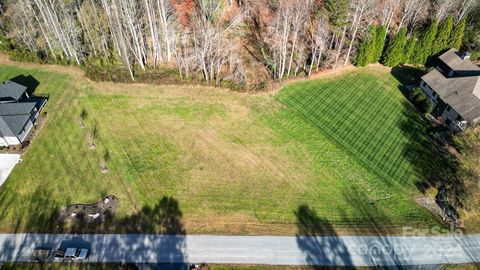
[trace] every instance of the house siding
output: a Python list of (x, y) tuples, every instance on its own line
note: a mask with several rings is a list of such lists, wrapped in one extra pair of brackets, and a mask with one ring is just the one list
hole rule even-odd
[(33, 122), (29, 120), (24, 127), (21, 132), (17, 137), (20, 142), (23, 143), (25, 139), (30, 132), (33, 127)]
[(5, 147), (9, 146), (18, 145), (20, 144), (20, 142), (17, 137), (13, 137), (7, 136), (8, 137), (4, 137), (0, 138), (0, 146), (4, 146)]
[(0, 137), (0, 147), (4, 147), (8, 146), (7, 142), (6, 141), (3, 137)]
[(456, 120), (459, 115), (453, 108), (449, 107), (446, 108), (450, 108), (449, 110), (447, 109), (444, 110), (442, 114), (442, 116), (444, 119), (448, 119), (453, 122), (453, 121), (457, 121)]
[(437, 103), (437, 99), (438, 95), (430, 88), (426, 82), (422, 80), (420, 84), (420, 87), (430, 99), (431, 100), (436, 104)]
[[(444, 124), (448, 125), (451, 129), (459, 130), (459, 128), (456, 123), (459, 116), (461, 117), (458, 112), (455, 111), (450, 105), (446, 104), (445, 105), (447, 106), (441, 108), (440, 111), (435, 114), (435, 115), (440, 116), (442, 117)], [(422, 80), (420, 84), (420, 87), (434, 104), (435, 105), (439, 103), (443, 104), (445, 104), (441, 102), (440, 103), (438, 94), (429, 87), (427, 83)]]

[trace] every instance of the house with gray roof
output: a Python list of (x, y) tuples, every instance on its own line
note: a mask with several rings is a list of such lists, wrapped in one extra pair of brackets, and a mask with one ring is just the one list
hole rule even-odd
[(18, 145), (24, 143), (28, 135), (31, 131), (35, 123), (40, 111), (46, 103), (46, 98), (32, 97), (27, 94), (27, 87), (12, 81), (7, 81), (0, 84), (0, 146), (6, 147)]
[(445, 125), (454, 130), (461, 131), (469, 125), (475, 125), (480, 123), (480, 67), (469, 61), (469, 53), (461, 53), (457, 50), (453, 48), (439, 56), (437, 67), (425, 75), (421, 79), (420, 87), (432, 101), (435, 107), (432, 111), (432, 115), (442, 120)]

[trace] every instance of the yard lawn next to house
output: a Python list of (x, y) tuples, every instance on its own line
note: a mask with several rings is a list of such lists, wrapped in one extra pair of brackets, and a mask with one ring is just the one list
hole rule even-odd
[(441, 168), (450, 165), (449, 161), (440, 153), (428, 135), (428, 131), (431, 126), (425, 118), (418, 113), (402, 94), (401, 85), (389, 72), (386, 68), (371, 67), (356, 70), (333, 78), (322, 80), (314, 80), (288, 85), (277, 95), (277, 99), (296, 111), (330, 138), (345, 149), (384, 180), (393, 189), (399, 189), (406, 193), (414, 193), (426, 185), (426, 181), (432, 181), (441, 172)]
[[(306, 221), (298, 211), (303, 204), (314, 210), (326, 233), (330, 230), (353, 234), (398, 229), (405, 225), (431, 226), (436, 223), (427, 211), (411, 200), (416, 190), (411, 184), (414, 179), (411, 162), (402, 157), (401, 152), (411, 140), (400, 131), (399, 122), (418, 118), (397, 89), (395, 80), (387, 71), (374, 75), (367, 69), (327, 80), (292, 84), (275, 96), (271, 94), (250, 95), (210, 88), (102, 83), (90, 82), (80, 76), (0, 65), (0, 81), (20, 74), (33, 75), (40, 83), (37, 92), (51, 95), (45, 111), (49, 112), (46, 123), (8, 179), (0, 189), (0, 230), (5, 231), (59, 231), (55, 210), (68, 204), (95, 202), (108, 193), (119, 197), (119, 207), (114, 217), (134, 226), (96, 229), (105, 232), (135, 231), (157, 232), (171, 219), (156, 218), (160, 211), (168, 213), (161, 198), (170, 197), (178, 202), (180, 225), (188, 233), (267, 234), (296, 234), (298, 220)], [(96, 149), (88, 149), (89, 138), (95, 121), (98, 125), (99, 136)], [(106, 148), (110, 152), (109, 173), (100, 173), (101, 159)], [(84, 108), (89, 112), (84, 129), (80, 128), (80, 112)], [(357, 155), (373, 162), (370, 168), (358, 161)], [(392, 181), (384, 179), (384, 175), (392, 175)], [(338, 141), (328, 137), (339, 135)], [(352, 148), (364, 149), (356, 152)]]

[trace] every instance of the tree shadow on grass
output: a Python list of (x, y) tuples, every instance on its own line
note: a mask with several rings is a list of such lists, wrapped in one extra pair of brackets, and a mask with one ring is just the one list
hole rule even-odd
[(27, 87), (27, 91), (26, 89), (28, 95), (32, 95), (35, 91), (38, 86), (39, 86), (40, 82), (37, 80), (31, 75), (26, 76), (22, 74), (23, 75), (19, 75), (11, 79), (10, 80), (19, 84)]
[(182, 213), (177, 200), (171, 197), (163, 197), (158, 203), (153, 206), (145, 206), (139, 211), (137, 213), (130, 216), (117, 218), (115, 215), (106, 216), (103, 220), (95, 223), (90, 223), (75, 221), (68, 224), (61, 228), (62, 232), (77, 233), (138, 233), (173, 234), (184, 235), (185, 231), (182, 220)]
[(311, 266), (318, 268), (332, 267), (341, 265), (346, 266), (351, 266), (352, 264), (351, 258), (346, 246), (337, 236), (335, 230), (327, 220), (320, 218), (314, 210), (307, 205), (300, 205), (295, 212), (295, 215), (297, 220), (298, 232), (296, 238), (297, 244), (304, 254), (306, 263)]
[[(381, 206), (386, 200), (368, 201), (368, 195), (362, 190), (352, 185), (344, 190), (343, 199), (352, 208), (355, 215), (361, 217), (361, 220), (352, 218), (341, 209), (338, 209), (341, 224), (347, 224), (349, 235), (365, 235), (368, 226), (368, 234), (376, 237), (362, 237), (354, 239), (347, 236), (339, 236), (334, 226), (325, 219), (318, 216), (315, 210), (306, 205), (300, 205), (295, 212), (298, 227), (297, 240), (298, 247), (302, 250), (307, 264), (319, 269), (338, 267), (353, 267), (354, 261), (352, 256), (359, 256), (355, 259), (362, 259), (373, 266), (383, 266), (387, 265), (392, 269), (401, 269), (403, 262), (400, 256), (405, 251), (395, 240), (388, 236), (393, 232), (392, 226), (396, 226), (393, 230), (398, 231), (398, 225), (392, 224), (388, 215), (384, 212), (388, 207)], [(394, 207), (396, 198), (392, 198), (389, 203)], [(416, 224), (407, 224), (412, 227)], [(404, 218), (408, 220), (409, 216)]]
[[(27, 196), (23, 199), (16, 199), (9, 189), (1, 189), (0, 196), (0, 204), (3, 208), (0, 212), (0, 220), (4, 222), (4, 228), (13, 233), (25, 232), (36, 233), (136, 233), (174, 234), (181, 235), (186, 235), (182, 220), (183, 215), (180, 209), (178, 201), (171, 197), (163, 197), (153, 206), (145, 206), (135, 214), (125, 217), (117, 217), (113, 215), (106, 216), (105, 219), (95, 223), (89, 223), (80, 221), (76, 221), (68, 223), (63, 223), (59, 217), (61, 206), (55, 200), (51, 190), (43, 187), (39, 186), (33, 194)], [(13, 205), (21, 202), (25, 207), (18, 208)], [(18, 213), (11, 213), (12, 209), (21, 209), (22, 211)], [(5, 223), (10, 221), (10, 225)]]
[[(394, 230), (398, 229), (391, 221), (387, 214), (382, 209), (381, 205), (385, 203), (385, 200), (367, 201), (368, 195), (364, 191), (353, 186), (349, 187), (343, 194), (343, 198), (354, 210), (354, 212), (362, 217), (362, 222), (368, 225), (372, 234), (376, 236), (375, 238), (365, 238), (361, 240), (366, 248), (363, 252), (368, 258), (371, 263), (376, 266), (395, 265), (392, 269), (401, 269), (402, 261), (398, 258), (398, 253), (404, 251), (402, 250), (395, 249), (395, 243), (388, 237)], [(357, 235), (362, 235), (362, 230), (355, 232), (356, 228), (352, 227), (353, 232)], [(389, 203), (393, 206), (395, 198), (391, 198)], [(345, 215), (342, 219), (349, 220)]]
[[(14, 260), (17, 255), (30, 256), (25, 252), (32, 250), (32, 244), (56, 248), (82, 245), (90, 250), (90, 254), (109, 261), (123, 261), (127, 269), (142, 269), (147, 264), (153, 268), (170, 269), (187, 269), (187, 259), (185, 255), (185, 231), (182, 220), (182, 213), (177, 200), (171, 197), (163, 197), (153, 206), (145, 206), (137, 213), (131, 216), (118, 218), (112, 216), (96, 224), (82, 223), (78, 222), (68, 226), (62, 226), (58, 217), (58, 207), (51, 202), (49, 193), (41, 189), (36, 195), (37, 200), (30, 202), (40, 208), (47, 208), (52, 205), (52, 209), (34, 214), (18, 217), (19, 228), (33, 232), (83, 233), (80, 235), (59, 239), (59, 235), (52, 234), (28, 235), (23, 239), (19, 239), (14, 236), (6, 240), (0, 248), (0, 259), (7, 261)], [(117, 233), (106, 235), (104, 233)], [(90, 263), (97, 262), (89, 260)]]
[(163, 197), (154, 207), (144, 206), (139, 213), (132, 216), (118, 220), (119, 226), (115, 228), (115, 232), (140, 232), (147, 233), (145, 232), (165, 234), (178, 234), (182, 235), (186, 234), (182, 220), (182, 213), (180, 210), (178, 201), (171, 197)]
[(412, 67), (413, 66), (398, 65), (400, 66), (393, 67), (391, 71), (391, 74), (403, 85), (408, 85), (417, 84), (420, 80), (421, 77), (426, 74), (425, 70), (420, 68)]
[[(11, 233), (20, 233), (25, 231), (39, 233), (55, 232), (56, 223), (55, 221), (58, 215), (58, 204), (52, 200), (52, 192), (40, 184), (33, 194), (26, 196), (24, 200), (16, 198), (14, 192), (5, 187), (0, 190), (0, 204), (2, 208), (0, 219), (3, 223), (9, 227), (5, 228)], [(32, 254), (25, 255), (25, 251), (30, 248), (31, 243), (28, 239), (28, 235), (27, 234), (23, 240), (14, 237), (5, 239), (0, 249), (0, 261), (6, 261), (17, 260), (19, 253), (23, 256), (28, 256)], [(20, 204), (24, 207), (15, 207), (15, 204)], [(12, 209), (22, 211), (13, 213)]]
[(403, 155), (410, 164), (418, 180), (414, 183), (421, 192), (425, 192), (428, 187), (446, 188), (448, 198), (452, 199), (454, 204), (461, 206), (461, 197), (466, 194), (466, 188), (463, 182), (458, 175), (459, 166), (460, 166), (458, 158), (449, 153), (434, 137), (435, 128), (424, 118), (416, 111), (414, 110), (412, 105), (405, 100), (402, 105), (404, 106), (404, 115), (398, 125), (407, 140), (403, 150)]
[(29, 232), (41, 233), (54, 232), (58, 224), (56, 221), (59, 214), (59, 204), (53, 199), (52, 191), (41, 185), (39, 185), (32, 194), (24, 195), (19, 195), (15, 194), (15, 191), (5, 188), (0, 189), (0, 204), (2, 207), (2, 211), (0, 211), (0, 221), (4, 222), (4, 226), (6, 225), (9, 232), (15, 233), (24, 232), (26, 229)]

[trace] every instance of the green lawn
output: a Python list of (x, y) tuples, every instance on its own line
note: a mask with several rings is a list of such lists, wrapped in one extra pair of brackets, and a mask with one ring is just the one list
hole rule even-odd
[(295, 110), (311, 123), (353, 155), (363, 164), (374, 172), (394, 189), (399, 189), (408, 192), (414, 190), (432, 177), (439, 165), (446, 161), (439, 154), (428, 134), (429, 123), (424, 117), (420, 115), (406, 99), (400, 90), (400, 83), (384, 70), (372, 68), (348, 73), (340, 77), (319, 81), (311, 81), (289, 85), (277, 96), (279, 100)]
[[(0, 81), (22, 74), (32, 75), (41, 83), (36, 92), (51, 95), (45, 110), (49, 113), (45, 125), (7, 181), (0, 189), (0, 228), (4, 231), (59, 231), (56, 210), (68, 204), (95, 201), (105, 194), (116, 194), (121, 202), (112, 227), (93, 226), (92, 230), (115, 231), (166, 231), (162, 227), (180, 224), (187, 233), (295, 234), (300, 207), (305, 204), (317, 214), (316, 221), (334, 228), (342, 227), (346, 232), (355, 233), (352, 225), (368, 226), (372, 228), (420, 224), (428, 226), (434, 223), (431, 216), (413, 202), (412, 195), (417, 191), (411, 184), (418, 173), (401, 153), (411, 141), (398, 124), (403, 121), (422, 121), (396, 88), (398, 83), (386, 72), (373, 76), (369, 70), (352, 73), (330, 80), (299, 83), (287, 87), (276, 96), (267, 94), (251, 95), (207, 88), (117, 84), (88, 82), (83, 77), (33, 69), (24, 69), (8, 66), (0, 66)], [(100, 130), (96, 149), (89, 149), (87, 142), (95, 122)], [(100, 162), (106, 148), (110, 152), (109, 173), (100, 173)], [(80, 128), (79, 114), (84, 107), (89, 113), (85, 128)], [(401, 188), (391, 182), (403, 183)], [(175, 218), (167, 217), (174, 212)]]

